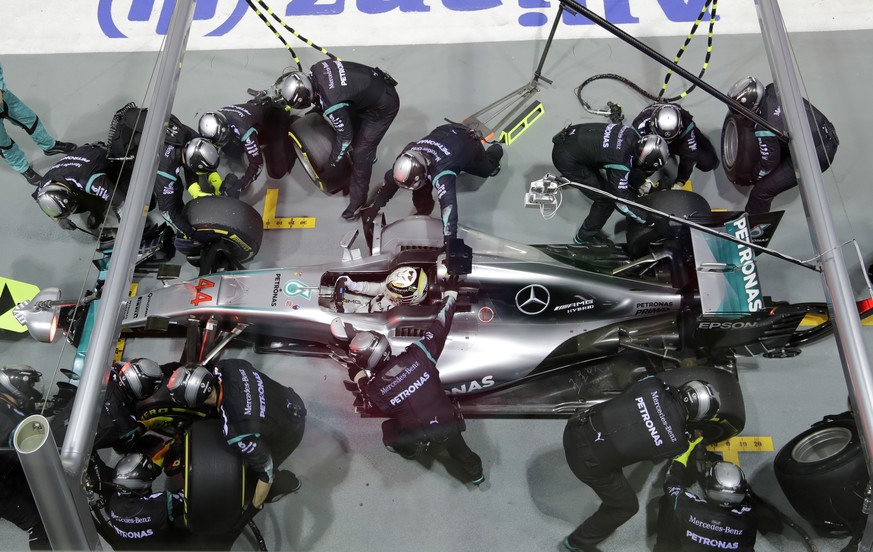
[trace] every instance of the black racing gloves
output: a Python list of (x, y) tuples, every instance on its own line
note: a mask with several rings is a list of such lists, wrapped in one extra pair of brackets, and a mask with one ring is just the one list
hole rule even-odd
[(449, 276), (458, 276), (472, 273), (472, 248), (466, 245), (462, 239), (456, 238), (446, 238), (445, 243), (446, 258), (445, 263)]

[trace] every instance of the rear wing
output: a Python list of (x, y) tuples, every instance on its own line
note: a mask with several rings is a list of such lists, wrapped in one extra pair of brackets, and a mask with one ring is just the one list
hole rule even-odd
[[(763, 310), (765, 306), (755, 258), (755, 252), (751, 247), (691, 228), (695, 267), (699, 286), (703, 315), (739, 316)], [(740, 212), (713, 213), (708, 219), (706, 226), (719, 230), (735, 238), (764, 247), (768, 245), (784, 213), (780, 211), (753, 215)]]

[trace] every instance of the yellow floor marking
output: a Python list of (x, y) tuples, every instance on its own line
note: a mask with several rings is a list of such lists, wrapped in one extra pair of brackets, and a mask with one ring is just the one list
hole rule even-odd
[(276, 211), (277, 207), (279, 190), (274, 188), (267, 189), (264, 206), (263, 222), (265, 230), (276, 229), (307, 228), (315, 228), (316, 224), (316, 217), (276, 217)]
[(731, 462), (739, 466), (739, 452), (772, 452), (774, 449), (772, 437), (768, 436), (735, 436), (727, 440), (707, 447), (708, 450), (714, 452), (721, 452), (724, 460)]

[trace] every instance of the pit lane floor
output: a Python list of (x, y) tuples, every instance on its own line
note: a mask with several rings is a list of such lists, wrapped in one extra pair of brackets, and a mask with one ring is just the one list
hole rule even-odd
[[(254, 354), (250, 348), (228, 352), (248, 359), (272, 377), (297, 389), (310, 412), (304, 442), (284, 466), (298, 473), (304, 484), (300, 493), (268, 506), (256, 519), (271, 550), (560, 550), (560, 540), (597, 507), (596, 496), (569, 473), (560, 444), (564, 420), (469, 419), (466, 440), (483, 458), (491, 487), (483, 491), (462, 485), (439, 462), (422, 466), (388, 453), (382, 446), (378, 420), (357, 418), (341, 382), (346, 372), (329, 361)], [(545, 104), (547, 113), (508, 149), (500, 175), (484, 182), (463, 176), (459, 195), (461, 224), (527, 243), (568, 243), (591, 202), (576, 193), (567, 193), (557, 217), (545, 222), (537, 211), (522, 209), (522, 196), (530, 181), (551, 170), (551, 136), (567, 124), (603, 120), (583, 111), (572, 89), (594, 73), (617, 72), (654, 91), (659, 88), (665, 71), (618, 40), (555, 41), (543, 72), (555, 85), (544, 85), (537, 98)], [(387, 69), (399, 82), (402, 110), (379, 148), (371, 193), (401, 148), (449, 118), (459, 120), (530, 79), (543, 44), (526, 42), (393, 48), (344, 48), (340, 56)], [(840, 240), (870, 236), (867, 130), (869, 75), (859, 70), (872, 33), (865, 31), (794, 35), (792, 39), (810, 99), (834, 122), (842, 142), (833, 168), (825, 175)], [(113, 112), (131, 99), (141, 103), (156, 55), (139, 53), (3, 57), (7, 85), (36, 111), (58, 138), (79, 143), (104, 139)], [(739, 366), (749, 419), (743, 434), (772, 436), (776, 449), (826, 414), (845, 411), (847, 393), (833, 339), (809, 347), (795, 360), (742, 359)], [(0, 204), (0, 274), (44, 287), (59, 286), (68, 298), (93, 285), (95, 274), (90, 265), (95, 241), (84, 233), (62, 231), (44, 217), (30, 198), (32, 187), (2, 165), (0, 178), (7, 197)], [(280, 188), (278, 216), (317, 216), (316, 229), (268, 231), (252, 268), (313, 264), (339, 260), (338, 239), (354, 225), (340, 221), (346, 199), (321, 195), (298, 167), (280, 183), (262, 177), (243, 198), (262, 211), (267, 188)], [(284, 50), (188, 52), (173, 111), (184, 123), (195, 125), (200, 112), (247, 100), (246, 87), (267, 87), (292, 61)], [(746, 73), (767, 78), (769, 70), (759, 36), (716, 36), (707, 82), (723, 91)], [(625, 470), (639, 494), (642, 511), (600, 546), (603, 551), (650, 550), (655, 538), (645, 530), (655, 514), (645, 508), (660, 495), (664, 464), (643, 463)], [(824, 300), (819, 275), (771, 258), (760, 259), (764, 292), (794, 302)], [(57, 367), (68, 367), (74, 351), (61, 340), (53, 345), (37, 344), (24, 335), (1, 334), (0, 341), (3, 363), (29, 363), (46, 373), (47, 390)], [(814, 255), (797, 189), (778, 196), (773, 208), (788, 211), (771, 246), (804, 260)], [(742, 453), (739, 458), (757, 491), (797, 518), (777, 486), (771, 465), (776, 452)], [(741, 210), (747, 192), (733, 186), (719, 169), (715, 175), (696, 173), (694, 187), (716, 207)], [(698, 90), (682, 102), (717, 148), (725, 107)], [(611, 100), (623, 104), (629, 121), (646, 101), (620, 84), (601, 81), (586, 89), (586, 96), (596, 108)], [(162, 362), (178, 359), (183, 344), (131, 339), (125, 357), (148, 356)], [(803, 550), (798, 537), (787, 528), (780, 534), (758, 535), (758, 551)], [(26, 536), (9, 523), (0, 521), (0, 541), (5, 549), (25, 549)], [(40, 173), (52, 166), (22, 132), (10, 130)], [(390, 221), (411, 213), (410, 196), (400, 192), (386, 210)], [(861, 299), (864, 286), (858, 261), (845, 252), (854, 290)], [(645, 42), (660, 52), (672, 55), (683, 38), (649, 39)], [(847, 540), (815, 536), (820, 551), (840, 550)], [(236, 550), (252, 549), (254, 544), (244, 536), (232, 546)], [(312, 51), (302, 51), (305, 67), (319, 59)], [(196, 270), (185, 265), (182, 277), (194, 277)], [(611, 233), (619, 217), (615, 215), (606, 228)], [(869, 256), (870, 245), (862, 241), (861, 250)], [(139, 290), (157, 283), (147, 278)]]

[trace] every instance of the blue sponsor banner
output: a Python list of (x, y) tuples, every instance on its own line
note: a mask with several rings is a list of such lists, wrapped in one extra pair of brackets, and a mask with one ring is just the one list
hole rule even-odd
[[(407, 44), (464, 43), (544, 39), (557, 14), (559, 1), (547, 0), (264, 0), (272, 12), (303, 34), (325, 47)], [(36, 10), (31, 0), (3, 0), (5, 13), (15, 16), (4, 20), (4, 31), (0, 37), (0, 49), (4, 54), (33, 53), (157, 50), (167, 31), (175, 0), (41, 0)], [(248, 49), (281, 47), (244, 0), (197, 0), (189, 42), (190, 49)], [(686, 36), (691, 23), (700, 15), (704, 0), (579, 0), (580, 4), (636, 36)], [(873, 14), (862, 0), (846, 0), (825, 5), (817, 0), (795, 0), (782, 8), (789, 31), (867, 28), (873, 26)], [(760, 32), (753, 2), (730, 2), (719, 6), (717, 32), (726, 34)], [(613, 36), (583, 16), (564, 9), (557, 39), (605, 38)], [(297, 41), (288, 33), (289, 42)]]

